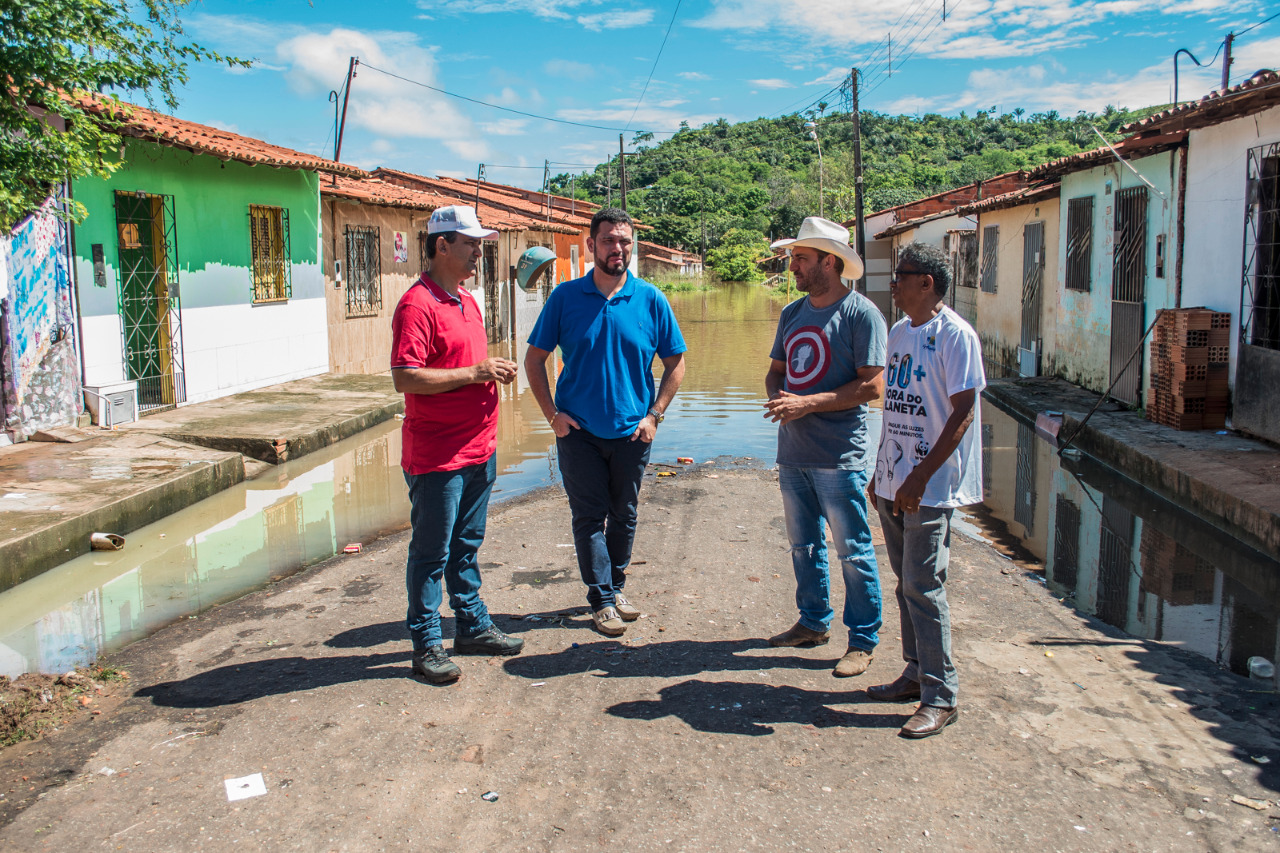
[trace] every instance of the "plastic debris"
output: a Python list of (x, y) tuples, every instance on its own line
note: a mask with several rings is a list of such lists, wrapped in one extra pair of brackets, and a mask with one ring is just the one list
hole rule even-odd
[(98, 775), (107, 776), (112, 776), (117, 774), (117, 771), (109, 767), (105, 766), (98, 771)]
[(256, 773), (247, 776), (224, 780), (228, 801), (232, 802), (257, 796), (265, 795), (267, 792), (264, 779), (261, 773)]
[(1251, 756), (1251, 760), (1256, 763), (1261, 765), (1265, 765), (1270, 763), (1270, 759), (1266, 756)]
[(530, 685), (532, 687), (539, 687), (547, 685), (545, 681), (540, 681), (542, 682), (537, 682)]
[(656, 473), (657, 478), (671, 477), (675, 476), (674, 472), (662, 471)]
[(1275, 676), (1275, 668), (1271, 661), (1265, 658), (1258, 656), (1251, 656), (1246, 663), (1251, 679), (1266, 681), (1273, 680)]
[(1231, 802), (1260, 811), (1269, 808), (1271, 804), (1270, 801), (1251, 798), (1236, 794), (1231, 797)]
[(117, 551), (122, 549), (125, 544), (125, 538), (116, 534), (97, 532), (91, 534), (90, 539), (90, 545), (92, 550), (101, 551)]
[(1050, 658), (1054, 657), (1054, 653), (1051, 651), (1046, 650), (1044, 653), (1044, 656)]
[(495, 802), (499, 799), (499, 795), (493, 791), (489, 791), (481, 795), (481, 799), (487, 802)]
[(677, 462), (685, 464), (694, 464), (694, 460), (689, 457), (677, 457)]
[(350, 554), (357, 554), (362, 552), (362, 543), (351, 543), (344, 547), (343, 553)]

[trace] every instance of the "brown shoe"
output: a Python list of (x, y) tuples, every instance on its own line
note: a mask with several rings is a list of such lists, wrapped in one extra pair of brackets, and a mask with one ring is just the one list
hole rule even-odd
[(593, 626), (602, 634), (613, 637), (620, 636), (625, 633), (626, 625), (614, 607), (608, 606), (592, 613)]
[(782, 633), (769, 638), (769, 645), (775, 647), (782, 647), (815, 646), (824, 645), (829, 641), (830, 631), (816, 632), (797, 622), (793, 627)]
[(641, 615), (641, 611), (633, 605), (620, 593), (615, 593), (615, 607), (621, 619), (627, 622), (636, 621)]
[(918, 739), (938, 734), (941, 730), (955, 721), (958, 717), (958, 709), (954, 707), (949, 708), (921, 705), (900, 731), (900, 736), (905, 738)]
[(851, 677), (860, 675), (864, 673), (874, 658), (871, 652), (855, 647), (849, 647), (846, 653), (836, 664), (833, 673), (834, 677)]
[(904, 676), (899, 676), (896, 680), (888, 684), (874, 685), (868, 688), (866, 692), (869, 697), (877, 701), (894, 702), (917, 701), (921, 698), (920, 687), (919, 683)]

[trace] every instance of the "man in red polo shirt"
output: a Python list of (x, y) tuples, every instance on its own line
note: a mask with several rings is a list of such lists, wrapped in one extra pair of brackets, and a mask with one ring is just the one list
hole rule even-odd
[(434, 210), (428, 223), (427, 270), (399, 301), (394, 316), (391, 366), (395, 390), (405, 393), (405, 417), (402, 432), (402, 465), (410, 494), (412, 534), (406, 569), (408, 597), (407, 623), (413, 646), (413, 673), (435, 684), (457, 681), (462, 672), (444, 651), (439, 611), (444, 580), (456, 621), (455, 653), (517, 655), (524, 641), (504, 634), (492, 621), (479, 593), (482, 584), (476, 555), (485, 533), (489, 496), (496, 478), (495, 447), (498, 407), (496, 382), (509, 383), (516, 377), (516, 362), (487, 355), (487, 337), (478, 304), (460, 284), (475, 274), (483, 240), (495, 238), (498, 232), (482, 228), (473, 207), (451, 206)]

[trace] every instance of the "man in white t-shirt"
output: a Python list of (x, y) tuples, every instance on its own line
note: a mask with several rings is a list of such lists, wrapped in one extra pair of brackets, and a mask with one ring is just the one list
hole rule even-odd
[(920, 738), (932, 736), (957, 719), (958, 681), (951, 654), (950, 621), (945, 589), (953, 510), (982, 500), (979, 394), (986, 385), (979, 338), (973, 328), (943, 302), (951, 278), (948, 258), (937, 248), (917, 241), (900, 250), (890, 293), (905, 317), (893, 326), (888, 335), (883, 425), (874, 476), (868, 491), (878, 510), (889, 559), (896, 577), (905, 670), (894, 682), (868, 688), (869, 697), (883, 701), (920, 700), (916, 712), (901, 729), (901, 737)]

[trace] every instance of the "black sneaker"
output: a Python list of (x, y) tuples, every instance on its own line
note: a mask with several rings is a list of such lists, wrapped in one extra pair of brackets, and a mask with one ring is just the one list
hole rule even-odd
[(517, 655), (522, 649), (525, 642), (521, 639), (509, 636), (492, 624), (487, 630), (472, 636), (459, 635), (455, 637), (454, 650), (455, 654), (496, 655)]
[(442, 645), (429, 646), (424, 652), (414, 652), (412, 663), (413, 674), (433, 683), (439, 684), (450, 683), (459, 679), (462, 673), (459, 667), (449, 658)]

